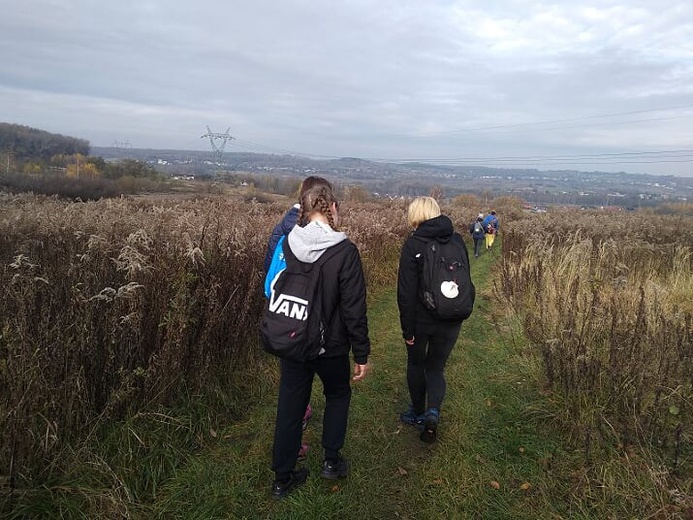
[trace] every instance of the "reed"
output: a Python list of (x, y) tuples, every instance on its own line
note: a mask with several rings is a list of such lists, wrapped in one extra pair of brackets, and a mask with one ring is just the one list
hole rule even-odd
[(678, 217), (626, 214), (614, 217), (576, 212), (557, 212), (518, 221), (504, 233), (504, 254), (495, 288), (495, 295), (523, 317), (524, 331), (543, 361), (545, 382), (562, 404), (554, 411), (575, 438), (583, 443), (587, 453), (599, 442), (626, 445), (636, 443), (671, 448), (672, 462), (676, 464), (682, 442), (690, 439), (690, 419), (693, 390), (692, 295), (693, 271), (692, 254), (693, 221)]
[[(80, 203), (30, 195), (0, 195), (0, 456), (0, 474), (8, 475), (12, 486), (32, 486), (65, 473), (73, 466), (92, 464), (94, 457), (106, 457), (92, 446), (100, 437), (113, 435), (109, 428), (152, 413), (166, 415), (179, 406), (194, 406), (195, 399), (217, 399), (207, 415), (236, 414), (251, 406), (254, 393), (276, 379), (275, 366), (258, 348), (257, 331), (264, 304), (262, 263), (269, 233), (293, 201), (287, 198), (270, 204), (246, 191), (234, 195), (168, 196), (110, 199)], [(360, 249), (370, 291), (393, 283), (399, 249), (407, 233), (403, 203), (383, 204), (346, 202), (340, 215), (341, 227)], [(186, 429), (179, 441), (191, 449), (214, 428), (214, 420), (204, 419)], [(129, 427), (128, 439), (145, 438), (141, 418), (137, 428)], [(136, 449), (131, 458), (134, 464), (139, 456)]]

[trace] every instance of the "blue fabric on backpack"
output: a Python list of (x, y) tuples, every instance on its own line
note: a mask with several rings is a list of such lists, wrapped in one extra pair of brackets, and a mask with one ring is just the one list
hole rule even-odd
[(279, 273), (286, 268), (286, 263), (283, 250), (283, 243), (286, 237), (285, 235), (280, 238), (275, 247), (271, 262), (266, 275), (264, 283), (264, 293), (267, 298), (269, 298), (271, 294), (271, 287), (272, 283)]

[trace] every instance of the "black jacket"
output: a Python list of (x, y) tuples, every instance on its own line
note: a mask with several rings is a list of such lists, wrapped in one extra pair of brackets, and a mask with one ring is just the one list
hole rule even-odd
[(332, 357), (347, 354), (352, 350), (354, 361), (358, 364), (366, 364), (370, 353), (370, 344), (368, 333), (365, 280), (359, 252), (356, 246), (349, 239), (345, 240), (327, 249), (324, 254), (333, 253), (323, 265), (323, 301), (325, 316), (333, 315), (323, 356)]
[(423, 254), (426, 243), (435, 238), (442, 242), (447, 242), (451, 240), (459, 241), (463, 247), (468, 260), (468, 256), (466, 246), (461, 236), (454, 231), (452, 222), (445, 214), (423, 222), (404, 243), (399, 261), (397, 295), (401, 327), (404, 339), (408, 340), (415, 336), (417, 326), (442, 324), (442, 320), (425, 308), (422, 302), (422, 293), (421, 282), (423, 262)]

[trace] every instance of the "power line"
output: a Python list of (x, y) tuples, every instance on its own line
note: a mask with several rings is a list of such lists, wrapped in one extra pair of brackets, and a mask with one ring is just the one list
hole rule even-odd
[[(443, 135), (476, 131), (499, 130), (518, 129), (530, 126), (551, 125), (596, 119), (640, 114), (687, 108), (693, 108), (693, 104), (686, 104), (682, 105), (632, 111), (601, 114), (586, 116), (520, 123), (474, 127), (457, 130), (435, 132), (428, 135)], [(600, 125), (619, 124), (675, 119), (679, 117), (671, 117), (667, 118), (644, 119), (627, 121), (597, 123), (559, 128), (578, 128), (586, 126)]]
[[(363, 157), (364, 160), (400, 164), (413, 162), (446, 165), (461, 165), (471, 163), (536, 163), (559, 162), (574, 164), (606, 164), (610, 163), (625, 164), (652, 164), (676, 162), (693, 162), (693, 149), (679, 149), (677, 150), (653, 150), (637, 152), (629, 151), (605, 153), (565, 155), (538, 155), (480, 156), (445, 158), (422, 157), (416, 158), (404, 158)], [(239, 140), (237, 144), (289, 155), (317, 158), (332, 160), (342, 158), (339, 156), (317, 155), (270, 147), (249, 141)]]
[[(365, 160), (394, 163), (417, 162), (433, 164), (445, 164), (456, 165), (483, 161), (489, 163), (542, 163), (561, 162), (567, 164), (648, 164), (693, 162), (688, 154), (693, 154), (693, 150), (657, 150), (640, 152), (620, 152), (596, 154), (564, 155), (544, 155), (446, 158), (412, 158), (360, 157)], [(693, 103), (680, 105), (568, 118), (556, 119), (523, 123), (496, 125), (432, 133), (419, 137), (423, 139), (478, 131), (522, 131), (543, 125), (558, 125), (575, 122), (616, 117), (630, 116), (650, 113), (693, 108)], [(265, 153), (277, 153), (326, 160), (339, 159), (339, 156), (309, 153), (271, 147), (250, 141), (238, 141), (239, 145), (254, 149), (265, 150)], [(540, 129), (545, 131), (549, 130), (604, 126), (620, 124), (632, 124), (676, 119), (684, 116), (665, 117), (618, 121), (595, 121), (591, 123), (567, 126), (551, 126)], [(401, 137), (414, 138), (418, 137), (410, 134), (387, 134), (386, 137)]]
[[(401, 163), (412, 162), (430, 162), (447, 164), (448, 163), (453, 164), (463, 162), (479, 162), (484, 161), (505, 162), (528, 161), (532, 162), (539, 161), (572, 161), (590, 159), (602, 161), (610, 160), (620, 163), (627, 159), (639, 158), (646, 159), (656, 159), (663, 161), (673, 158), (678, 159), (688, 157), (693, 158), (693, 149), (686, 150), (660, 150), (636, 152), (620, 152), (589, 154), (567, 155), (545, 155), (509, 156), (461, 157), (441, 159), (429, 158), (421, 158), (399, 159), (391, 162)], [(384, 161), (384, 159), (376, 159), (379, 161)], [(665, 156), (658, 159), (657, 156)]]

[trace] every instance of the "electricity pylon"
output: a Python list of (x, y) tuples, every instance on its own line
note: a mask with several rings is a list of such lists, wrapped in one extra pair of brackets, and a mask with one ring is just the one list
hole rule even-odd
[[(216, 163), (221, 163), (223, 158), (224, 149), (226, 145), (229, 140), (233, 140), (236, 139), (229, 134), (230, 126), (225, 133), (216, 133), (211, 131), (207, 124), (207, 133), (200, 138), (209, 138), (212, 149), (213, 154)], [(221, 145), (217, 144), (216, 140), (221, 140)]]

